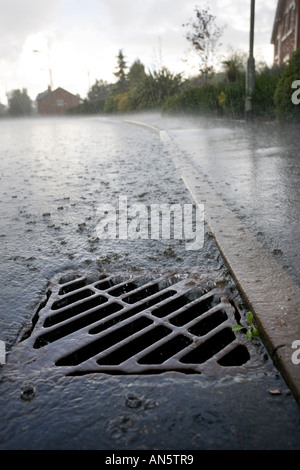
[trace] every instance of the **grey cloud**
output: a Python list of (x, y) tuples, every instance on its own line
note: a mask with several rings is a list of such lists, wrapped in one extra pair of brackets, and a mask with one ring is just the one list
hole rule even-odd
[(65, 0), (51, 0), (51, 2), (47, 2), (39, 0), (0, 0), (0, 56), (2, 60), (13, 59), (18, 56), (28, 35), (36, 33), (53, 25), (58, 16), (59, 9)]

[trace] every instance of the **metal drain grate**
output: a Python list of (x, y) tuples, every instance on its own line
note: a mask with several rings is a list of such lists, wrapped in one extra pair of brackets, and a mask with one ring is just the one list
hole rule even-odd
[[(167, 274), (157, 277), (147, 276), (143, 278), (131, 275), (103, 275), (95, 277), (76, 275), (67, 275), (54, 282), (34, 317), (30, 326), (23, 334), (12, 355), (12, 361), (27, 363), (32, 368), (46, 370), (54, 369), (65, 375), (80, 375), (97, 372), (109, 374), (152, 374), (174, 371), (189, 374), (200, 374), (210, 366), (215, 371), (226, 368), (242, 366), (250, 360), (249, 350), (243, 340), (243, 335), (239, 334), (238, 340), (231, 328), (236, 323), (235, 308), (225, 294), (224, 288), (219, 288), (212, 282), (202, 285), (188, 276)], [(17, 352), (17, 359), (13, 358)]]

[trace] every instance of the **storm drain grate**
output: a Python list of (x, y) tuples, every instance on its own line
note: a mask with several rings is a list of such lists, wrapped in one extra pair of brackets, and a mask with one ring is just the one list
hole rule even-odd
[(74, 274), (64, 276), (54, 282), (35, 315), (29, 328), (23, 332), (20, 341), (15, 349), (19, 355), (15, 361), (28, 363), (31, 367), (47, 370), (54, 369), (65, 375), (81, 375), (95, 372), (109, 374), (154, 374), (173, 371), (189, 374), (201, 374), (210, 365), (216, 370), (245, 365), (250, 359), (249, 349), (241, 334), (237, 337), (232, 331), (232, 326), (236, 323), (235, 308), (226, 295), (224, 287), (219, 288), (212, 281), (201, 285), (187, 275), (166, 274), (161, 276), (103, 275), (95, 277)]

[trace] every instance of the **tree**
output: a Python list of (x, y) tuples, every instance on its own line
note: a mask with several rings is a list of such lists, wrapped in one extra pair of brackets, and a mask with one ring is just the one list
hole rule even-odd
[(245, 73), (246, 69), (245, 65), (247, 61), (246, 57), (241, 53), (235, 52), (226, 60), (222, 62), (223, 67), (225, 72), (227, 81), (231, 83), (238, 81)]
[(0, 103), (0, 118), (5, 116), (6, 114), (7, 109), (6, 108), (3, 104)]
[(113, 74), (118, 78), (117, 87), (117, 92), (119, 93), (123, 93), (128, 90), (127, 89), (127, 75), (126, 77), (127, 64), (125, 60), (125, 56), (123, 54), (122, 50), (119, 50), (119, 53), (117, 57), (118, 63), (117, 70), (118, 71)]
[(165, 66), (157, 70), (145, 75), (143, 79), (134, 91), (131, 98), (133, 108), (137, 110), (145, 109), (158, 108), (168, 99), (180, 91), (182, 84), (182, 78), (181, 74), (172, 74)]
[(200, 70), (206, 80), (213, 69), (212, 62), (213, 57), (215, 54), (215, 50), (218, 42), (223, 33), (225, 26), (221, 27), (217, 26), (216, 21), (216, 17), (210, 13), (209, 7), (202, 10), (196, 6), (195, 11), (196, 19), (191, 23), (182, 24), (185, 27), (189, 27), (192, 29), (186, 33), (186, 38), (191, 44), (200, 58)]
[(182, 80), (182, 76), (180, 73), (175, 75), (170, 72), (167, 67), (163, 66), (157, 71), (152, 74), (150, 72), (150, 77), (154, 85), (154, 89), (153, 89), (155, 96), (156, 101), (161, 104), (167, 99), (179, 92), (181, 86)]
[(135, 88), (145, 79), (146, 75), (145, 68), (143, 64), (141, 63), (139, 59), (137, 59), (131, 66), (127, 76), (129, 88), (131, 89)]
[(32, 102), (30, 98), (27, 93), (27, 91), (24, 87), (22, 91), (18, 89), (8, 93), (8, 111), (9, 115), (14, 116), (29, 116), (32, 112)]
[(96, 80), (95, 84), (92, 86), (88, 93), (88, 98), (95, 112), (99, 113), (104, 111), (105, 103), (105, 102), (109, 95), (109, 85), (105, 82), (102, 80)]

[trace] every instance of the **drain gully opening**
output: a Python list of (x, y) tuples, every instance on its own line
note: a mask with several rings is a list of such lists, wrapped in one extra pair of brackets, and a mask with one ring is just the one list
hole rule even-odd
[[(20, 342), (19, 357), (15, 364), (22, 363), (23, 358), (28, 357), (28, 369), (40, 360), (41, 368), (46, 371), (55, 368), (56, 374), (71, 375), (82, 375), (90, 373), (99, 373), (119, 375), (139, 374), (143, 375), (160, 374), (166, 372), (178, 372), (186, 374), (202, 374), (206, 367), (219, 375), (221, 370), (244, 365), (251, 360), (247, 341), (242, 334), (237, 336), (231, 331), (236, 322), (236, 308), (228, 294), (225, 282), (218, 286), (212, 281), (202, 283), (187, 274), (178, 275), (173, 272), (160, 275), (114, 274), (102, 274), (70, 275), (61, 276), (57, 286), (53, 281), (51, 287), (32, 320), (31, 328), (24, 332)], [(44, 353), (39, 355), (44, 347)]]

